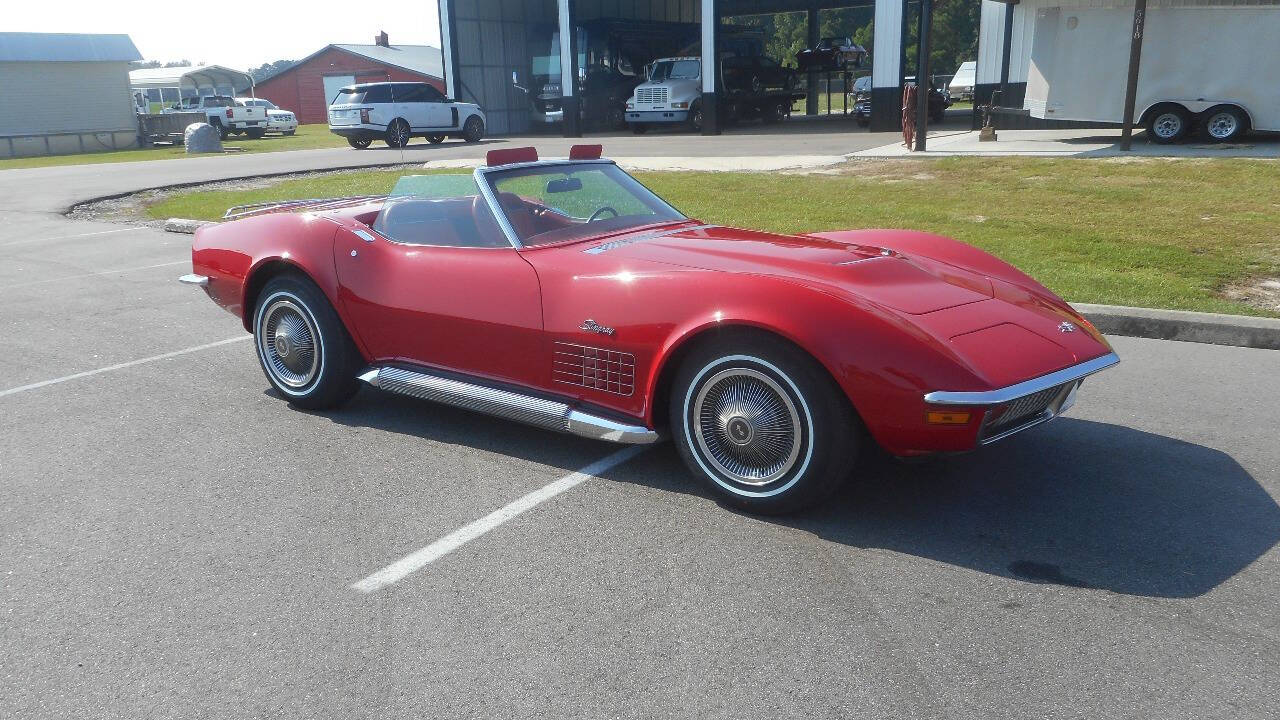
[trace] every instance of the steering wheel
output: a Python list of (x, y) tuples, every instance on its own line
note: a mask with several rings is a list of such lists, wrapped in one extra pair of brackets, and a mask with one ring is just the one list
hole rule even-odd
[(596, 221), (603, 212), (607, 211), (612, 213), (613, 217), (619, 217), (620, 215), (617, 210), (609, 206), (603, 206), (598, 209), (588, 218), (587, 222), (590, 223)]

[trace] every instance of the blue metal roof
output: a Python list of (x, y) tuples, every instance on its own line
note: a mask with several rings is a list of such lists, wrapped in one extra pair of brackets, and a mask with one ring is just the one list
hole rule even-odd
[(127, 34), (32, 33), (28, 32), (0, 32), (0, 62), (129, 62), (143, 59)]

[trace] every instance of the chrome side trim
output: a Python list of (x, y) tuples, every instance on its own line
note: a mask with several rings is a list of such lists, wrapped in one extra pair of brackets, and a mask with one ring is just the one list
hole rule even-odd
[(369, 369), (359, 375), (358, 379), (380, 389), (421, 399), (438, 402), (543, 428), (589, 438), (629, 444), (650, 444), (660, 439), (658, 433), (642, 426), (630, 425), (578, 410), (565, 403), (398, 367), (379, 367)]
[(180, 283), (202, 287), (207, 287), (209, 283), (209, 278), (206, 276), (195, 274), (187, 274), (177, 278)]
[(1077, 380), (1111, 367), (1121, 362), (1115, 352), (1036, 378), (995, 390), (979, 392), (965, 392), (933, 391), (924, 395), (925, 402), (932, 404), (955, 405), (992, 405), (1008, 402), (1034, 393)]

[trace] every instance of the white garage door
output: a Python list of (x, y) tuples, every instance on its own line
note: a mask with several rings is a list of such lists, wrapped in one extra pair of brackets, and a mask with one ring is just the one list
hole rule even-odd
[(326, 102), (326, 107), (332, 103), (339, 90), (343, 87), (355, 84), (355, 77), (352, 75), (323, 76), (325, 104)]

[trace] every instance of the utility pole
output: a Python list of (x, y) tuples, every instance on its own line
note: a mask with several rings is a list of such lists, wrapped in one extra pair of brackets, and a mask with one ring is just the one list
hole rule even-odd
[(1123, 121), (1121, 148), (1124, 152), (1131, 150), (1138, 78), (1140, 68), (1143, 39), (1145, 28), (1146, 0), (1136, 0), (1134, 13), (1133, 26)]

